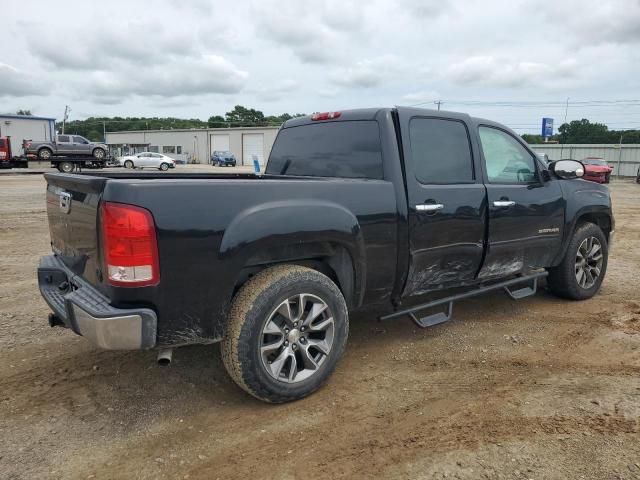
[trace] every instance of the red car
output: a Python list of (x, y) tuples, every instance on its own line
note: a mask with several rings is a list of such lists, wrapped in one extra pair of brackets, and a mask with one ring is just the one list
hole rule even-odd
[(613, 168), (609, 166), (603, 158), (597, 157), (588, 157), (582, 160), (585, 167), (585, 171), (583, 179), (599, 183), (610, 183), (610, 176)]

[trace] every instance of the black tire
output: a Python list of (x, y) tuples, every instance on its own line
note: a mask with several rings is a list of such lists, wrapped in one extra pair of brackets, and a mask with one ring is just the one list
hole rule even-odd
[[(600, 227), (589, 222), (578, 225), (570, 241), (564, 258), (558, 266), (549, 269), (548, 286), (552, 293), (561, 297), (574, 300), (581, 300), (588, 299), (594, 296), (600, 288), (606, 273), (608, 258), (608, 246), (606, 237)], [(581, 286), (577, 277), (577, 263), (578, 250), (584, 241), (590, 238), (594, 238), (598, 240), (600, 244), (602, 252), (602, 262), (599, 274), (592, 285), (585, 287)]]
[[(264, 270), (244, 284), (235, 297), (229, 314), (226, 331), (221, 346), (221, 351), (224, 364), (231, 378), (244, 390), (258, 399), (272, 403), (282, 403), (303, 398), (317, 390), (332, 373), (345, 348), (348, 335), (348, 312), (343, 295), (331, 279), (319, 272), (305, 267), (294, 265), (281, 265)], [(333, 320), (332, 343), (329, 351), (316, 369), (312, 369), (310, 376), (294, 383), (287, 383), (285, 379), (278, 380), (268, 372), (260, 351), (265, 335), (263, 330), (279, 305), (291, 298), (301, 294), (307, 294), (322, 300), (327, 306)], [(309, 335), (311, 328), (304, 335)], [(304, 337), (297, 341), (304, 342)], [(292, 341), (291, 348), (295, 348)]]
[(133, 161), (130, 160), (126, 160), (124, 163), (124, 167), (128, 169), (130, 169), (134, 168), (134, 166)]
[(100, 148), (93, 149), (92, 156), (98, 160), (103, 160), (106, 155), (106, 153), (104, 149)]
[(170, 166), (166, 163), (161, 163), (159, 170), (163, 171), (167, 171), (169, 167)]
[(74, 168), (74, 164), (71, 162), (60, 162), (58, 165), (58, 170), (63, 173), (69, 173), (73, 172)]
[(38, 151), (38, 158), (41, 160), (45, 161), (50, 160), (53, 154), (52, 150), (48, 148), (43, 148)]

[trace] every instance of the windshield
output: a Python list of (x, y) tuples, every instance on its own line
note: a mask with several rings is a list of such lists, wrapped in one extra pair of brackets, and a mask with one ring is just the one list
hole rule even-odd
[(602, 159), (591, 158), (587, 158), (582, 161), (582, 163), (586, 165), (603, 166), (607, 166), (607, 163)]
[(230, 156), (233, 154), (229, 151), (216, 151), (215, 150), (214, 155), (228, 156)]

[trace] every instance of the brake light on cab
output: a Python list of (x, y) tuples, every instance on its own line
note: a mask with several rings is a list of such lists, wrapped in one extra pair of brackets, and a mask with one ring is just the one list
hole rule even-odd
[(338, 112), (330, 112), (314, 113), (311, 118), (312, 121), (330, 120), (338, 118), (341, 116), (341, 112), (337, 111)]
[(149, 211), (141, 207), (125, 204), (110, 202), (104, 202), (101, 207), (101, 216), (103, 255), (108, 283), (115, 286), (130, 287), (157, 285), (160, 279), (159, 262), (157, 243), (154, 219)]

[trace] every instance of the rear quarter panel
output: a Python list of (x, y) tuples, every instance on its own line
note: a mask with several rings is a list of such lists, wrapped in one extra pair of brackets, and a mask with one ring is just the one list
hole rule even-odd
[(287, 261), (282, 257), (283, 247), (318, 242), (336, 242), (348, 249), (355, 267), (360, 275), (357, 303), (387, 301), (394, 286), (397, 251), (397, 222), (396, 193), (392, 182), (372, 180), (311, 179), (198, 180), (108, 181), (102, 199), (143, 206), (152, 212), (157, 228), (160, 259), (161, 282), (157, 286), (131, 289), (102, 286), (117, 306), (149, 304), (158, 312), (159, 345), (171, 345), (212, 342), (222, 337), (226, 315), (240, 274), (244, 266), (255, 261), (258, 254), (263, 256), (257, 260), (268, 262), (271, 251), (275, 261)]

